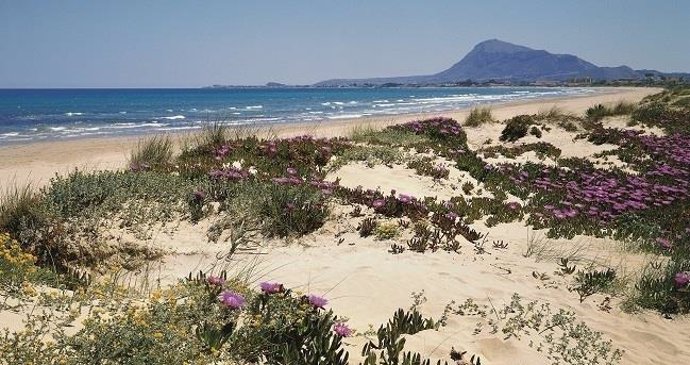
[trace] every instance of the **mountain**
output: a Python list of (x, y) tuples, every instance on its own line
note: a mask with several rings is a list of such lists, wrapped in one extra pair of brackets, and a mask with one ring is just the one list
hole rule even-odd
[[(627, 66), (609, 67), (600, 67), (571, 54), (553, 54), (543, 50), (537, 50), (495, 39), (480, 42), (461, 60), (449, 68), (436, 74), (430, 75), (360, 79), (335, 79), (319, 82), (313, 86), (340, 86), (369, 85), (373, 86), (389, 84), (429, 84), (456, 83), (469, 80), (476, 82), (498, 81), (512, 83), (544, 81), (562, 81), (574, 79), (582, 79), (603, 80), (642, 79), (651, 74), (658, 76), (666, 74), (657, 71), (649, 70), (636, 71)], [(676, 75), (689, 75), (687, 74), (672, 74)]]

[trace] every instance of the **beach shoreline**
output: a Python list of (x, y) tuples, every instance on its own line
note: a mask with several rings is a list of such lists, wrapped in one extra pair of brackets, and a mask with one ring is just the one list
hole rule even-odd
[[(41, 186), (57, 173), (65, 173), (75, 168), (97, 170), (125, 168), (128, 155), (139, 140), (154, 135), (146, 135), (85, 138), (55, 141), (39, 141), (22, 144), (12, 144), (0, 147), (0, 189), (5, 190), (13, 185), (22, 185), (30, 182), (36, 186)], [(287, 137), (306, 134), (321, 137), (345, 136), (356, 126), (369, 126), (379, 128), (412, 120), (440, 116), (453, 118), (462, 123), (473, 107), (467, 107), (450, 111), (435, 113), (418, 113), (313, 122), (301, 122), (286, 124), (245, 125), (231, 128), (244, 134), (248, 133), (266, 137), (272, 136)], [(519, 114), (531, 114), (557, 107), (564, 111), (581, 114), (590, 106), (601, 103), (614, 103), (622, 100), (636, 102), (648, 95), (660, 92), (660, 88), (620, 87), (595, 87), (595, 94), (492, 103), (482, 105), (491, 107), (494, 117), (503, 120)], [(179, 144), (193, 136), (195, 132), (166, 133)]]

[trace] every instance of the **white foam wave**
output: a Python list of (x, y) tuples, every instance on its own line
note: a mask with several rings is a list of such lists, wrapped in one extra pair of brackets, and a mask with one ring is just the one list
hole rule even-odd
[(334, 119), (332, 120), (341, 119), (353, 119), (360, 118), (364, 116), (364, 114), (343, 114), (341, 115), (331, 115), (326, 117), (329, 119)]
[(85, 113), (79, 112), (68, 112), (64, 114), (67, 116), (80, 116), (84, 114)]
[(169, 125), (165, 123), (159, 123), (153, 122), (151, 123), (117, 123), (103, 127), (103, 128), (112, 129), (131, 129), (151, 127), (153, 128), (160, 127), (164, 127)]
[(180, 126), (178, 127), (167, 127), (159, 128), (156, 130), (161, 131), (168, 131), (187, 130), (191, 130), (200, 129), (203, 127), (201, 126)]
[(183, 115), (174, 115), (176, 116), (158, 117), (162, 119), (173, 120), (178, 120), (187, 118)]

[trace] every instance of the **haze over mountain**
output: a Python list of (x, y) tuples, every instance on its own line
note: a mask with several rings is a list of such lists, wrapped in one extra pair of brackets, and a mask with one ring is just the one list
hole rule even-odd
[[(609, 67), (601, 67), (569, 54), (553, 54), (543, 50), (537, 50), (495, 39), (480, 42), (461, 60), (449, 68), (436, 74), (415, 76), (370, 78), (364, 79), (335, 79), (318, 82), (315, 86), (381, 85), (386, 84), (431, 84), (463, 82), (469, 80), (476, 82), (496, 81), (507, 82), (562, 81), (574, 79), (590, 78), (594, 80), (601, 80), (642, 79), (646, 74), (665, 75), (661, 72), (650, 70), (643, 70), (637, 71), (627, 66)], [(690, 75), (690, 74), (673, 74), (677, 75)]]

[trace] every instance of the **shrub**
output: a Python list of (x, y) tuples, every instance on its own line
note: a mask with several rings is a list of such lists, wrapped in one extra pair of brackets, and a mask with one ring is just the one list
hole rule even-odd
[(464, 125), (470, 127), (477, 127), (487, 123), (491, 123), (496, 122), (492, 115), (490, 107), (478, 107), (472, 109), (469, 114), (465, 121)]
[(412, 335), (424, 330), (435, 329), (439, 325), (430, 318), (423, 318), (421, 314), (414, 309), (409, 312), (399, 309), (385, 326), (380, 326), (376, 334), (376, 341), (372, 340), (366, 343), (362, 351), (362, 355), (366, 358), (362, 365), (393, 364), (407, 364), (411, 365), (416, 364), (420, 365), (425, 364), (429, 364), (429, 360), (422, 360), (421, 355), (419, 354), (404, 352), (405, 339), (402, 335)]
[(466, 194), (464, 195), (469, 195), (472, 191), (474, 189), (474, 185), (470, 182), (468, 181), (464, 183), (463, 183), (461, 187), (463, 192)]
[(358, 225), (358, 229), (360, 237), (367, 237), (373, 234), (378, 225), (377, 221), (373, 218), (366, 218)]
[(665, 104), (658, 102), (652, 102), (641, 106), (636, 110), (632, 114), (632, 119), (635, 121), (646, 124), (652, 124), (657, 123), (663, 118), (667, 108), (666, 108)]
[(399, 227), (397, 223), (393, 222), (384, 223), (378, 224), (374, 230), (375, 237), (379, 240), (387, 240), (395, 238), (399, 235)]
[(519, 115), (508, 120), (505, 127), (501, 133), (499, 140), (505, 142), (514, 142), (527, 135), (529, 125), (533, 123), (534, 121), (533, 117), (528, 115)]
[(272, 184), (268, 186), (258, 208), (258, 214), (263, 219), (262, 230), (265, 235), (284, 237), (292, 235), (303, 235), (314, 231), (322, 226), (329, 214), (329, 210), (320, 191), (306, 186), (285, 186)]
[(329, 171), (335, 171), (353, 161), (364, 161), (368, 167), (372, 167), (383, 164), (383, 165), (390, 166), (403, 160), (403, 154), (398, 148), (387, 146), (381, 146), (371, 145), (363, 146), (357, 145), (345, 151), (332, 162), (328, 167)]
[(532, 126), (530, 129), (530, 135), (532, 135), (536, 137), (537, 138), (541, 138), (542, 136), (542, 131), (536, 126)]
[(587, 272), (583, 271), (579, 271), (576, 275), (575, 284), (572, 289), (578, 293), (580, 297), (580, 302), (582, 302), (588, 297), (596, 293), (609, 289), (613, 284), (616, 277), (616, 271), (610, 268), (605, 270), (596, 270)]
[(423, 176), (429, 176), (437, 180), (443, 179), (447, 179), (449, 175), (450, 171), (446, 167), (441, 164), (434, 164), (432, 158), (428, 157), (422, 158), (417, 158), (410, 160), (407, 164), (407, 168), (414, 169), (417, 174)]
[(631, 301), (635, 306), (648, 309), (653, 309), (665, 314), (685, 314), (690, 313), (690, 287), (687, 279), (690, 278), (690, 256), (685, 248), (672, 253), (671, 258), (664, 263), (651, 263), (644, 270), (641, 276), (635, 286), (636, 291), (631, 298)]

